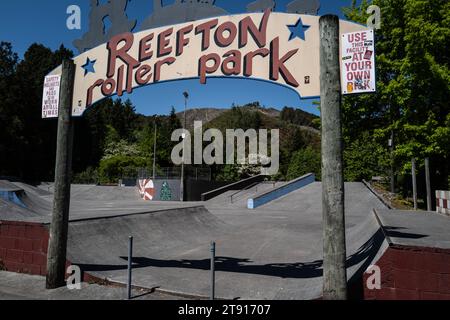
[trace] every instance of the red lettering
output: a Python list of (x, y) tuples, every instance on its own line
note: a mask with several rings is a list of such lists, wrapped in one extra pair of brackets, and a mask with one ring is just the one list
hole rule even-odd
[(116, 84), (115, 80), (111, 78), (107, 78), (103, 83), (102, 88), (101, 86), (101, 91), (104, 96), (109, 96), (113, 94), (115, 90)]
[[(200, 58), (199, 66), (199, 70), (200, 82), (203, 84), (207, 83), (206, 82), (206, 74), (211, 74), (217, 71), (220, 65), (221, 59), (219, 55), (214, 53), (210, 53), (212, 54), (205, 55)], [(208, 62), (210, 62), (211, 60), (214, 64), (212, 66), (208, 66)]]
[(255, 51), (250, 52), (245, 56), (244, 61), (244, 76), (249, 77), (253, 75), (253, 60), (256, 56), (267, 57), (270, 53), (270, 51), (266, 48), (262, 48)]
[(93, 95), (93, 90), (97, 87), (102, 86), (105, 80), (99, 79), (90, 87), (89, 88), (87, 92), (86, 105), (88, 107), (92, 105)]
[(206, 50), (209, 48), (210, 44), (211, 33), (211, 29), (217, 26), (218, 22), (218, 19), (214, 19), (199, 25), (196, 27), (195, 32), (197, 35), (201, 33), (202, 33), (202, 51)]
[[(237, 28), (235, 24), (231, 22), (225, 22), (218, 27), (215, 33), (215, 41), (218, 46), (222, 47), (226, 47), (232, 44), (235, 39), (236, 39), (237, 33)], [(230, 35), (227, 37), (223, 34), (226, 32)]]
[(190, 43), (190, 39), (189, 38), (185, 38), (185, 35), (193, 31), (193, 25), (189, 25), (185, 27), (180, 29), (177, 33), (177, 46), (176, 55), (179, 56), (183, 53), (184, 49), (184, 47), (188, 45)]
[[(108, 43), (107, 46), (109, 53), (107, 77), (113, 77), (115, 73), (116, 67), (116, 60), (119, 58), (125, 63), (127, 64), (129, 68), (134, 68), (140, 65), (140, 62), (136, 60), (131, 56), (128, 53), (133, 44), (134, 40), (134, 35), (131, 33), (124, 33), (113, 37)], [(117, 47), (122, 42), (126, 43), (120, 48)]]
[(125, 66), (121, 65), (118, 70), (117, 83), (117, 93), (119, 97), (123, 95), (124, 77), (124, 70)]
[(248, 41), (248, 34), (250, 33), (257, 45), (261, 48), (266, 46), (267, 30), (268, 21), (270, 16), (271, 10), (267, 9), (264, 14), (260, 24), (259, 28), (256, 26), (251, 17), (247, 17), (243, 19), (240, 23), (240, 34), (239, 47), (241, 48), (247, 45)]
[[(242, 55), (240, 51), (236, 50), (231, 50), (226, 53), (225, 53), (223, 57), (225, 58), (222, 65), (222, 72), (223, 74), (228, 76), (235, 75), (239, 75), (241, 72), (241, 67)], [(231, 63), (232, 67), (229, 66)]]
[(286, 83), (297, 88), (300, 85), (289, 71), (284, 64), (293, 56), (298, 52), (298, 49), (292, 50), (290, 51), (281, 58), (279, 56), (279, 36), (271, 42), (271, 66), (270, 79), (277, 81), (279, 78), (280, 73)]
[(152, 33), (147, 36), (143, 38), (140, 42), (139, 57), (139, 61), (142, 62), (149, 59), (153, 56), (153, 50), (149, 50), (151, 49), (151, 41), (153, 40), (154, 36), (154, 34)]
[(172, 35), (173, 31), (173, 27), (168, 29), (159, 34), (158, 39), (158, 57), (163, 57), (161, 56), (169, 55), (172, 51), (172, 47), (168, 45), (170, 44), (170, 39), (167, 39)]
[(155, 64), (154, 78), (154, 82), (158, 82), (160, 79), (161, 69), (164, 64), (169, 65), (173, 64), (176, 60), (176, 59), (172, 57), (168, 57), (163, 60), (159, 61)]
[(145, 64), (141, 66), (136, 70), (135, 79), (137, 84), (140, 85), (144, 85), (150, 82), (152, 75), (151, 71), (152, 69), (149, 65), (145, 65)]

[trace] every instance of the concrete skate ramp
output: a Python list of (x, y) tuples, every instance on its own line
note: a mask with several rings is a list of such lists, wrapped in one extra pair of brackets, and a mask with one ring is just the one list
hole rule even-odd
[[(30, 208), (30, 204), (31, 202), (28, 196), (28, 189), (31, 190), (34, 188), (33, 187), (17, 182), (13, 183), (8, 181), (0, 181), (0, 219), (7, 220), (20, 220), (25, 218), (34, 217), (40, 214), (35, 212), (33, 208)], [(27, 189), (23, 189), (25, 185)], [(32, 193), (33, 191), (29, 191)]]
[(196, 250), (203, 251), (202, 246), (208, 252), (208, 244), (219, 235), (226, 235), (230, 230), (226, 224), (210, 213), (203, 207), (190, 207), (143, 214), (129, 215), (120, 217), (83, 220), (69, 223), (68, 259), (73, 263), (81, 266), (84, 271), (102, 278), (107, 278), (124, 283), (127, 265), (128, 237), (134, 236), (134, 262), (136, 269), (135, 275), (137, 283), (152, 288), (159, 285), (159, 277), (153, 277), (151, 272), (141, 272), (143, 268), (158, 265), (158, 261), (168, 260), (194, 254)]
[(13, 183), (12, 183), (9, 181), (4, 180), (0, 180), (0, 192), (13, 192), (22, 191), (22, 188), (21, 188)]
[[(72, 185), (71, 194), (70, 220), (116, 216), (131, 214), (152, 212), (165, 209), (192, 207), (196, 203), (166, 202), (155, 202), (143, 201), (140, 197), (136, 187), (109, 187), (89, 185)], [(16, 204), (6, 196), (0, 207), (0, 219), (12, 221), (20, 221), (42, 223), (50, 223), (53, 206), (53, 184), (42, 185), (37, 187), (23, 183), (16, 182), (12, 183), (7, 182), (2, 184), (5, 189), (12, 190), (19, 190), (14, 192), (17, 199)]]
[(35, 215), (34, 213), (23, 206), (14, 203), (0, 198), (0, 220), (9, 221), (19, 221), (27, 218), (32, 217)]
[(110, 187), (87, 185), (72, 185), (72, 198), (75, 200), (93, 200), (100, 201), (123, 200), (129, 200), (142, 201), (137, 188), (135, 187), (116, 187), (112, 186)]
[[(127, 251), (128, 236), (135, 235), (134, 284), (141, 287), (154, 288), (201, 297), (208, 297), (210, 287), (209, 260), (209, 242), (214, 239), (217, 243), (217, 293), (219, 297), (230, 299), (316, 299), (321, 297), (322, 287), (322, 238), (321, 183), (314, 183), (255, 210), (225, 206), (221, 203), (212, 201), (205, 204), (206, 208), (202, 207), (164, 211), (156, 213), (73, 222), (70, 226), (69, 256), (73, 264), (80, 264), (83, 270), (98, 277), (122, 283), (126, 283)], [(347, 184), (346, 216), (347, 220), (348, 278), (352, 281), (362, 274), (366, 268), (377, 260), (388, 246), (373, 210), (386, 208), (363, 184)]]

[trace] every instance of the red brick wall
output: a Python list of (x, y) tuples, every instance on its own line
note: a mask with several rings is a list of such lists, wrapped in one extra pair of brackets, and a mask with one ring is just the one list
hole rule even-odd
[[(0, 266), (11, 272), (45, 276), (47, 269), (47, 256), (49, 237), (49, 231), (45, 225), (34, 223), (18, 222), (0, 221)], [(83, 281), (88, 282), (102, 282), (103, 280), (89, 274), (83, 272), (82, 277)], [(70, 261), (67, 261), (66, 268), (71, 265)]]
[(12, 222), (0, 221), (0, 262), (6, 270), (13, 272), (30, 274), (35, 275), (46, 275), (47, 254), (49, 237), (48, 228), (40, 224), (20, 222)]
[[(376, 265), (380, 267), (382, 283), (381, 290), (370, 290), (364, 285), (364, 299), (370, 300), (450, 300), (450, 250), (416, 247), (394, 246), (389, 248)], [(367, 283), (368, 274), (364, 276), (364, 284)]]

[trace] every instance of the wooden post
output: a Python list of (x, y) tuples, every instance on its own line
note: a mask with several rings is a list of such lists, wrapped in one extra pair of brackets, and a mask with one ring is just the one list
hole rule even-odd
[(210, 260), (211, 268), (211, 291), (210, 298), (213, 302), (215, 299), (215, 271), (216, 251), (216, 244), (215, 242), (211, 242), (211, 262)]
[(417, 189), (416, 170), (416, 161), (414, 157), (412, 160), (412, 178), (413, 190), (413, 194), (414, 210), (416, 210), (418, 209), (417, 200)]
[(320, 18), (320, 53), (322, 132), (322, 175), (323, 197), (323, 231), (324, 251), (323, 274), (323, 296), (325, 300), (347, 300), (346, 248), (345, 219), (345, 191), (343, 169), (343, 149), (341, 103), (341, 90), (339, 42), (340, 35), (339, 28), (339, 18), (334, 15), (327, 15)]
[(426, 158), (425, 161), (426, 180), (426, 184), (427, 200), (427, 211), (432, 211), (432, 199), (431, 190), (430, 173), (429, 158)]
[(68, 235), (68, 227), (70, 200), (71, 178), (73, 135), (73, 123), (71, 115), (72, 107), (73, 90), (75, 73), (75, 64), (70, 60), (64, 60), (62, 66), (62, 70), (58, 126), (55, 177), (55, 188), (53, 208), (53, 214), (50, 233), (47, 262), (47, 272), (46, 285), (47, 289), (54, 289), (65, 285), (67, 241)]

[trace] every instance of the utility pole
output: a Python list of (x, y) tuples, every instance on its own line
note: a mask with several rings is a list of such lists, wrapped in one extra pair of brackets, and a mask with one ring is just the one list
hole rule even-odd
[(325, 300), (347, 300), (346, 250), (345, 217), (345, 190), (343, 168), (343, 148), (342, 129), (340, 56), (339, 51), (340, 45), (339, 18), (334, 15), (325, 15), (320, 18), (320, 56), (321, 90), (322, 132), (322, 158), (323, 226), (324, 255), (323, 270), (323, 296)]
[(432, 211), (432, 203), (431, 188), (430, 175), (430, 171), (429, 158), (426, 158), (425, 161), (426, 180), (426, 184), (427, 200), (427, 211)]
[(153, 159), (153, 182), (155, 182), (156, 176), (156, 159), (157, 141), (157, 125), (156, 120), (155, 118), (154, 129), (154, 142)]
[(62, 64), (62, 72), (58, 124), (56, 162), (55, 175), (55, 188), (52, 221), (50, 231), (50, 236), (47, 261), (47, 270), (46, 285), (47, 289), (55, 289), (65, 285), (67, 243), (68, 235), (68, 228), (70, 201), (71, 179), (72, 155), (73, 137), (72, 104), (75, 73), (75, 65), (72, 60), (64, 60)]
[(391, 173), (390, 181), (390, 185), (391, 193), (394, 194), (395, 192), (395, 173), (394, 158), (393, 154), (394, 150), (394, 132), (393, 129), (391, 132), (391, 136), (389, 142), (390, 153), (391, 159), (391, 164), (390, 175)]
[(417, 198), (417, 188), (416, 169), (416, 159), (414, 158), (412, 158), (412, 178), (413, 190), (413, 194), (414, 210), (416, 210), (418, 209)]
[[(180, 195), (180, 196), (182, 203), (184, 200), (184, 187), (185, 169), (185, 165), (186, 153), (185, 146), (186, 136), (184, 133), (183, 140), (183, 155), (181, 173)], [(188, 102), (189, 94), (188, 92), (184, 92), (183, 95), (185, 99), (184, 117), (183, 126), (183, 130), (186, 130), (187, 126), (187, 106)]]

